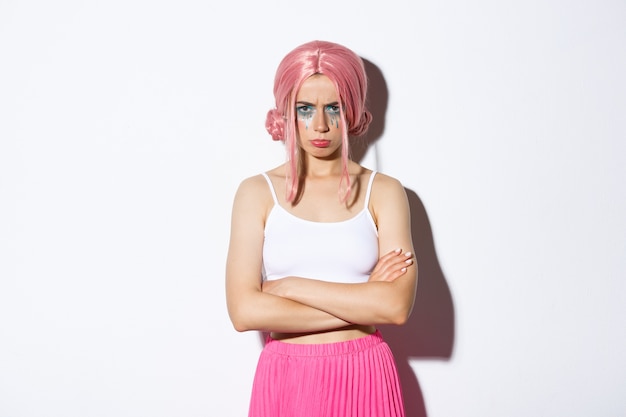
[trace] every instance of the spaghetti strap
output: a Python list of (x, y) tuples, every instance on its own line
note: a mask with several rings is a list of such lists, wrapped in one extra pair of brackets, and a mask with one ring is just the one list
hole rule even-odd
[(268, 175), (264, 172), (262, 174), (266, 180), (269, 186), (274, 202), (277, 205), (279, 205), (276, 193), (272, 183)]
[(369, 202), (371, 191), (372, 186), (374, 178), (377, 172), (378, 171), (372, 171), (371, 175), (370, 176), (367, 188), (365, 199), (365, 203), (364, 207), (366, 208), (369, 206)]

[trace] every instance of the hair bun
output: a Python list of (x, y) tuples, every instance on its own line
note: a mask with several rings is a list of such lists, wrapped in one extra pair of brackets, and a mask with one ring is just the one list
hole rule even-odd
[(284, 141), (284, 133), (285, 121), (281, 113), (275, 108), (270, 110), (267, 114), (265, 127), (269, 134), (271, 135), (272, 139), (277, 141), (279, 140)]
[(368, 129), (373, 117), (371, 113), (366, 109), (362, 114), (360, 119), (358, 123), (350, 129), (350, 134), (356, 137), (362, 136)]

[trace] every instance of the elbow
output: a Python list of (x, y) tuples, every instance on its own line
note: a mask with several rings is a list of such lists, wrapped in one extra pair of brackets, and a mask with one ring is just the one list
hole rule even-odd
[(254, 330), (254, 323), (256, 316), (254, 312), (255, 299), (244, 292), (236, 297), (227, 297), (227, 311), (233, 328), (238, 332), (244, 332)]
[(264, 310), (260, 301), (259, 295), (261, 293), (256, 291), (240, 294), (236, 297), (233, 297), (227, 300), (227, 309), (229, 317), (234, 329), (238, 332), (243, 332), (257, 330), (263, 330), (261, 326), (264, 322), (263, 315), (258, 312)]
[(405, 325), (408, 320), (410, 315), (408, 314), (399, 314), (391, 318), (391, 324), (399, 326)]
[(243, 324), (244, 323), (232, 321), (234, 329), (238, 332), (243, 332), (251, 330)]
[(243, 332), (248, 331), (253, 329), (250, 322), (247, 318), (245, 311), (241, 311), (241, 309), (233, 309), (232, 307), (229, 311), (229, 316), (234, 329), (238, 332)]
[(399, 291), (399, 293), (396, 293), (396, 297), (390, 297), (390, 302), (387, 306), (386, 312), (387, 310), (386, 318), (389, 320), (384, 324), (388, 324), (401, 326), (407, 323), (411, 315), (415, 303), (416, 281), (412, 288), (404, 288)]
[(247, 330), (244, 321), (231, 312), (229, 312), (229, 316), (234, 329), (238, 332), (243, 332)]
[(231, 321), (234, 329), (238, 332), (244, 332), (248, 331), (253, 330), (252, 326), (245, 320), (243, 320), (239, 318), (235, 318), (231, 316)]
[(411, 314), (412, 306), (400, 305), (396, 305), (389, 309), (383, 324), (388, 324), (400, 326), (406, 324)]
[(408, 320), (410, 316), (411, 315), (404, 312), (399, 312), (389, 317), (388, 318), (388, 322), (385, 324), (390, 324), (400, 326), (405, 325)]

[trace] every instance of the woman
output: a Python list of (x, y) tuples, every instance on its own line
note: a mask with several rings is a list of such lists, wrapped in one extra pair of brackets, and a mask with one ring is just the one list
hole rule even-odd
[(362, 60), (349, 49), (334, 43), (314, 41), (300, 46), (285, 56), (277, 70), (274, 89), (276, 108), (268, 112), (266, 126), (273, 139), (284, 141), (287, 153), (287, 162), (265, 173), (243, 180), (236, 194), (232, 214), (231, 236), (226, 269), (227, 310), (237, 331), (257, 330), (270, 333), (256, 368), (249, 417), (292, 417), (405, 416), (393, 355), (375, 326), (381, 324), (403, 324), (411, 313), (417, 282), (417, 270), (413, 254), (408, 204), (404, 189), (397, 180), (365, 168), (349, 159), (349, 138), (365, 134), (372, 117), (365, 105), (367, 81)]

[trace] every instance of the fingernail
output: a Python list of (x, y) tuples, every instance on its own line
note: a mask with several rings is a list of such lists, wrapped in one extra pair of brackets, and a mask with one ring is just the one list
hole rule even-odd
[(410, 259), (409, 259), (405, 261), (405, 263), (410, 264), (412, 264), (413, 261)]
[(401, 252), (401, 248), (399, 248), (394, 251), (396, 253), (400, 253)]
[(406, 251), (405, 256), (410, 256), (413, 254), (411, 252), (407, 252)]
[(407, 270), (407, 268), (403, 268), (402, 267), (401, 272), (406, 272)]

